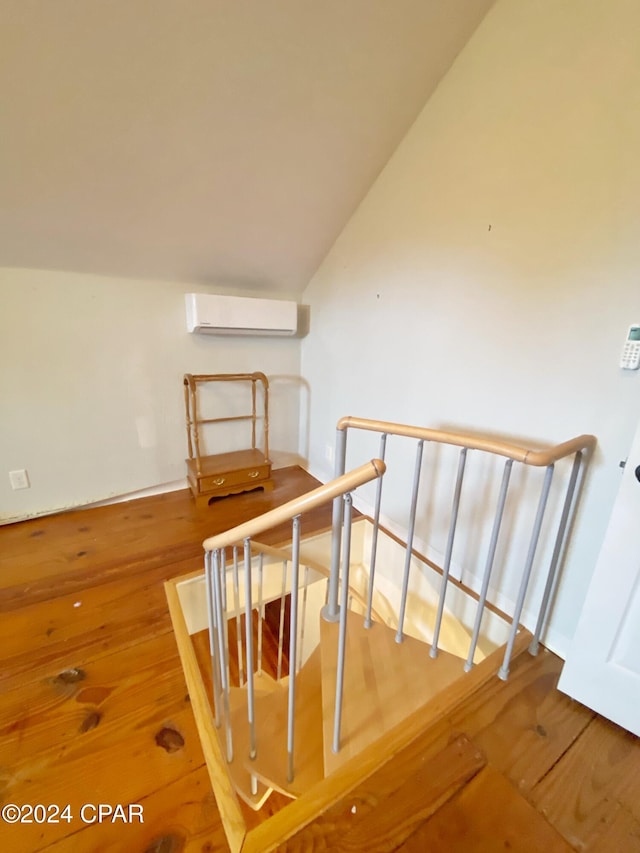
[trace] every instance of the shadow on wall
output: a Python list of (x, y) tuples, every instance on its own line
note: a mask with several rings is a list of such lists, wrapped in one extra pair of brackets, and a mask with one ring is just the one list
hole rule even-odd
[[(270, 396), (270, 455), (274, 469), (295, 465), (299, 465), (306, 468), (308, 464), (310, 423), (310, 390), (308, 382), (298, 375), (283, 375), (273, 374), (268, 376)], [(287, 437), (291, 432), (291, 423), (298, 423), (298, 438), (297, 449), (287, 447), (288, 442)]]

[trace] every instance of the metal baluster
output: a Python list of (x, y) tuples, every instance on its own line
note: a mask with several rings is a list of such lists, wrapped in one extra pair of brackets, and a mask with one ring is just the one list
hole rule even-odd
[(287, 565), (287, 561), (283, 559), (282, 583), (282, 587), (280, 603), (279, 628), (277, 668), (276, 680), (279, 681), (282, 677), (283, 643), (284, 637), (284, 621), (285, 613), (286, 591)]
[(223, 619), (221, 587), (219, 568), (219, 551), (215, 550), (213, 554), (213, 585), (217, 630), (218, 646), (220, 658), (220, 674), (223, 698), (223, 704), (226, 734), (227, 762), (233, 761), (233, 746), (230, 714), (229, 685), (227, 678), (227, 670), (224, 658), (224, 646), (222, 625)]
[(300, 634), (300, 642), (297, 667), (298, 673), (302, 666), (303, 654), (303, 648), (305, 632), (308, 589), (309, 566), (305, 566), (304, 574), (303, 589), (302, 612)]
[(251, 539), (247, 537), (244, 541), (245, 592), (245, 632), (247, 675), (247, 709), (250, 734), (250, 758), (254, 759), (256, 754), (255, 708), (254, 689), (253, 654), (252, 589)]
[(539, 641), (553, 589), (560, 556), (565, 543), (565, 536), (569, 519), (582, 459), (582, 452), (578, 451), (575, 455), (557, 535), (552, 556), (549, 567), (547, 578), (534, 635), (529, 647), (529, 652), (533, 655), (537, 655), (539, 648)]
[(547, 467), (542, 490), (540, 497), (528, 553), (514, 613), (503, 663), (497, 675), (503, 680), (507, 680), (509, 673), (509, 665), (514, 645), (529, 580), (541, 529), (554, 470), (553, 463)]
[(405, 556), (405, 561), (397, 631), (395, 639), (397, 643), (401, 643), (403, 639), (403, 628), (408, 590), (409, 578), (417, 503), (424, 441), (419, 440), (417, 447), (409, 522), (407, 537), (407, 546)]
[[(368, 584), (368, 593), (366, 614), (364, 622), (364, 628), (370, 628), (372, 624), (372, 617), (371, 619), (373, 597), (378, 535), (382, 488), (383, 478), (379, 476), (377, 484), (372, 536), (370, 566)], [(379, 458), (383, 461), (385, 460), (386, 441), (387, 435), (383, 433), (380, 440)]]
[(227, 680), (230, 685), (230, 677), (230, 666), (229, 643), (229, 623), (227, 609), (228, 605), (227, 598), (227, 579), (226, 556), (226, 550), (224, 547), (221, 551), (221, 568), (222, 590), (222, 603), (224, 615), (224, 633), (225, 655), (227, 674)]
[(510, 476), (513, 463), (513, 459), (507, 459), (504, 466), (503, 475), (487, 558), (485, 567), (480, 596), (477, 605), (475, 622), (467, 660), (464, 666), (464, 671), (469, 672), (473, 666), (473, 660), (479, 636), (494, 559), (505, 506)]
[(292, 567), (290, 623), (289, 654), (289, 680), (288, 703), (287, 738), (288, 764), (287, 779), (290, 784), (294, 777), (294, 744), (295, 688), (296, 676), (295, 669), (297, 638), (297, 622), (300, 544), (300, 515), (293, 518), (292, 545)]
[[(337, 622), (339, 617), (338, 606), (338, 591), (340, 560), (342, 512), (342, 499), (338, 497), (333, 500), (332, 523), (332, 540), (328, 603), (322, 610), (322, 616), (327, 622)], [(335, 477), (339, 477), (345, 472), (346, 456), (346, 430), (337, 430), (336, 437)]]
[(451, 519), (445, 556), (439, 601), (430, 656), (436, 659), (438, 651), (438, 642), (444, 610), (445, 600), (457, 520), (467, 452), (467, 448), (463, 447), (460, 452), (458, 470), (453, 502)]
[(226, 617), (227, 605), (226, 571), (226, 548), (222, 548), (220, 551), (220, 566), (221, 576), (225, 582), (221, 586), (222, 603), (223, 611)]
[(348, 606), (350, 558), (352, 507), (352, 495), (347, 493), (344, 497), (344, 535), (342, 565), (341, 595), (338, 652), (336, 683), (336, 693), (334, 717), (334, 727), (332, 751), (338, 754), (340, 747), (340, 737), (346, 644), (346, 637)]
[(258, 624), (257, 657), (257, 670), (259, 675), (262, 675), (263, 636), (264, 605), (263, 598), (263, 570), (264, 556), (261, 552), (259, 556), (258, 572), (259, 576), (258, 581)]
[(233, 546), (233, 580), (234, 604), (236, 624), (237, 646), (238, 672), (239, 686), (242, 687), (244, 682), (243, 663), (242, 632), (239, 589), (238, 552), (238, 546)]
[(214, 705), (214, 722), (217, 729), (220, 725), (220, 709), (222, 702), (218, 669), (218, 662), (216, 650), (216, 624), (214, 602), (212, 570), (212, 561), (211, 552), (206, 551), (205, 554), (205, 582), (209, 637), (209, 641), (212, 672), (212, 681)]

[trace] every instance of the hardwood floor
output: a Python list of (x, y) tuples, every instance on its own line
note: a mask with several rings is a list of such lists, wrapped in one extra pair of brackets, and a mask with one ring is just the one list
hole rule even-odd
[[(308, 475), (296, 468), (276, 471), (274, 492), (257, 492), (224, 498), (209, 508), (197, 509), (187, 491), (89, 510), (80, 510), (0, 528), (0, 645), (2, 661), (0, 707), (0, 803), (71, 806), (56, 822), (0, 823), (0, 849), (18, 853), (36, 851), (139, 851), (143, 853), (209, 853), (227, 848), (202, 755), (167, 610), (162, 580), (200, 568), (202, 539), (275, 506), (316, 485)], [(288, 851), (354, 850), (465, 851), (640, 851), (640, 747), (637, 739), (556, 691), (561, 661), (545, 651), (536, 658), (523, 655), (515, 660), (508, 683), (493, 679), (281, 848)], [(131, 823), (105, 813), (101, 822), (93, 805), (142, 805), (143, 823), (134, 808)], [(303, 521), (303, 533), (328, 526), (329, 514), (317, 511)], [(269, 536), (272, 545), (288, 536), (283, 528)]]

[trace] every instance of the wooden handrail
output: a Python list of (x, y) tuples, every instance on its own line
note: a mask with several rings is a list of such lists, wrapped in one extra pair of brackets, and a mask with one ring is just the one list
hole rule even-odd
[(593, 450), (597, 440), (595, 436), (584, 434), (547, 449), (536, 449), (528, 448), (490, 437), (445, 431), (376, 420), (347, 416), (338, 420), (337, 429), (343, 431), (349, 428), (353, 428), (408, 437), (490, 452), (529, 465), (538, 467), (552, 464), (563, 458), (583, 450)]
[(217, 535), (207, 538), (202, 545), (207, 552), (237, 544), (247, 538), (252, 538), (305, 512), (313, 509), (351, 491), (361, 485), (383, 475), (387, 467), (381, 459), (374, 459), (313, 490), (240, 525)]

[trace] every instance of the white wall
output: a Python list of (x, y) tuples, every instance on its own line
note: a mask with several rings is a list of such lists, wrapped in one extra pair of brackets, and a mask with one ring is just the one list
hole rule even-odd
[(554, 442), (592, 431), (599, 439), (551, 623), (552, 646), (563, 654), (573, 632), (620, 479), (619, 460), (626, 457), (640, 412), (640, 375), (618, 369), (618, 359), (628, 323), (640, 321), (640, 110), (637, 103), (640, 90), (640, 5), (634, 0), (499, 0), (454, 64), (303, 294), (311, 310), (311, 333), (302, 346), (303, 375), (310, 385), (311, 407), (310, 465), (324, 479), (331, 473), (324, 454), (339, 416), (351, 414), (437, 426), (483, 429), (531, 440)]
[[(265, 371), (271, 382), (271, 445), (275, 462), (297, 461), (301, 398), (305, 402), (299, 374), (300, 344), (299, 339), (217, 337), (187, 334), (183, 293), (205, 289), (188, 284), (109, 278), (69, 273), (8, 269), (0, 270), (0, 522), (184, 480), (186, 441), (182, 374)], [(32, 487), (27, 490), (11, 491), (8, 471), (27, 468)]]

